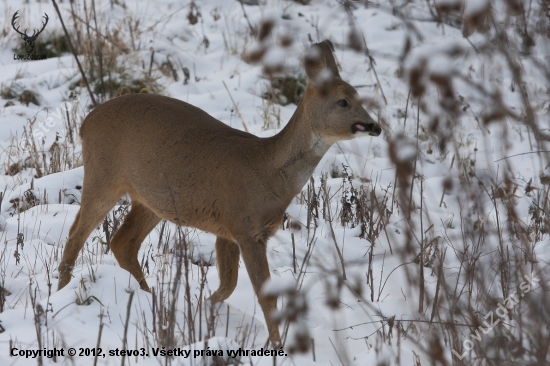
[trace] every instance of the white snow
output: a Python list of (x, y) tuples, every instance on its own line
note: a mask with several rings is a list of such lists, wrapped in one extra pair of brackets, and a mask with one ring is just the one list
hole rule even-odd
[[(286, 213), (300, 224), (279, 230), (268, 243), (267, 252), (272, 280), (264, 285), (263, 294), (278, 296), (279, 315), (289, 306), (289, 297), (298, 290), (297, 306), (308, 311), (289, 327), (284, 354), (276, 357), (251, 355), (237, 357), (241, 365), (320, 365), (429, 364), (433, 339), (447, 341), (438, 325), (429, 323), (438, 281), (438, 255), (446, 252), (441, 278), (465, 291), (452, 303), (441, 288), (438, 317), (474, 324), (473, 315), (486, 315), (486, 297), (501, 298), (500, 242), (511, 255), (514, 269), (537, 265), (546, 270), (550, 259), (548, 231), (534, 232), (537, 225), (547, 226), (548, 160), (548, 141), (538, 141), (528, 125), (506, 118), (485, 125), (482, 117), (500, 112), (494, 97), (521, 120), (526, 118), (520, 87), (527, 90), (539, 128), (548, 127), (548, 81), (543, 71), (548, 64), (549, 39), (538, 37), (530, 55), (509, 49), (511, 59), (522, 61), (523, 85), (517, 85), (504, 53), (483, 53), (495, 45), (476, 32), (465, 39), (460, 28), (432, 21), (425, 0), (412, 1), (403, 11), (413, 19), (408, 23), (392, 10), (391, 1), (380, 1), (380, 5), (355, 3), (352, 22), (338, 0), (316, 0), (305, 6), (296, 1), (260, 0), (257, 6), (244, 5), (248, 21), (236, 0), (194, 1), (200, 12), (196, 25), (188, 22), (189, 2), (122, 0), (95, 0), (99, 31), (110, 36), (111, 46), (125, 49), (117, 58), (118, 70), (135, 79), (146, 77), (153, 58), (151, 75), (168, 95), (195, 105), (230, 126), (265, 138), (281, 131), (297, 106), (272, 105), (262, 98), (270, 79), (262, 73), (263, 66), (304, 78), (303, 57), (319, 57), (309, 42), (331, 39), (342, 78), (355, 86), (362, 97), (379, 101), (380, 109), (367, 110), (385, 129), (380, 137), (364, 137), (334, 144), (313, 172), (320, 213), (308, 223), (307, 188), (291, 202)], [(214, 235), (187, 228), (181, 229), (190, 253), (176, 246), (182, 241), (175, 225), (160, 223), (145, 240), (137, 257), (156, 296), (140, 290), (137, 280), (119, 266), (108, 248), (103, 223), (91, 234), (79, 256), (70, 284), (57, 292), (57, 269), (70, 229), (78, 211), (84, 176), (79, 138), (68, 142), (65, 108), (80, 122), (92, 104), (73, 57), (67, 53), (47, 60), (25, 62), (13, 60), (13, 49), (24, 45), (10, 25), (14, 11), (19, 10), (21, 29), (34, 29), (45, 11), (51, 18), (40, 40), (63, 32), (52, 2), (6, 0), (0, 18), (5, 36), (0, 39), (0, 89), (32, 90), (39, 95), (40, 105), (23, 104), (16, 98), (0, 97), (0, 291), (7, 290), (0, 318), (0, 365), (35, 365), (36, 359), (10, 356), (10, 347), (26, 350), (64, 348), (66, 354), (55, 359), (43, 357), (43, 364), (94, 365), (94, 356), (67, 357), (67, 349), (96, 348), (100, 324), (104, 324), (99, 344), (106, 356), (98, 359), (97, 365), (121, 365), (122, 356), (108, 354), (124, 348), (145, 351), (149, 356), (126, 356), (125, 364), (154, 365), (169, 363), (166, 357), (152, 355), (174, 324), (175, 347), (184, 350), (261, 350), (268, 337), (264, 319), (242, 260), (236, 290), (224, 303), (213, 306), (206, 299), (218, 288)], [(403, 135), (396, 159), (416, 167), (414, 184), (406, 188), (411, 217), (398, 203), (401, 183), (389, 153), (390, 142)], [(442, 94), (429, 77), (451, 77), (461, 116), (457, 121), (444, 110)], [(366, 227), (349, 222), (342, 225), (342, 207), (363, 192), (369, 218)], [(474, 16), (493, 4), (496, 24), (509, 24), (500, 2), (467, 0), (464, 16)], [(375, 70), (363, 54), (347, 48), (351, 22), (365, 37)], [(272, 35), (261, 45), (251, 36), (249, 27), (267, 18), (276, 20)], [(426, 249), (424, 273), (425, 303), (420, 313), (418, 282), (420, 241)], [(408, 75), (417, 68), (426, 93), (419, 99), (409, 94)], [(171, 359), (173, 365), (215, 364), (213, 356), (197, 355)], [(176, 291), (171, 287), (180, 260), (188, 255), (192, 264)], [(321, 177), (325, 177), (333, 219), (324, 219)], [(60, 171), (54, 173), (50, 149), (55, 143), (63, 145)], [(315, 347), (303, 354), (286, 354), (306, 336)], [(67, 26), (72, 30), (71, 1), (57, 1)], [(259, 63), (246, 63), (242, 56), (271, 45)], [(469, 289), (463, 276), (471, 270), (487, 285)], [(107, 224), (112, 226), (125, 208), (123, 198), (109, 215)], [(481, 348), (494, 352), (495, 331), (484, 336)], [(448, 343), (441, 356), (449, 364), (456, 360)], [(516, 317), (505, 324), (507, 333), (521, 329)], [(37, 156), (21, 141), (35, 137)], [(544, 303), (538, 287), (525, 298)], [(533, 211), (538, 205), (543, 208), (541, 225)], [(280, 44), (281, 36), (294, 40), (287, 49)], [(410, 53), (401, 61), (407, 38), (411, 43)], [(511, 274), (509, 288), (515, 289), (518, 271)], [(159, 314), (169, 314), (174, 302), (173, 318), (159, 319)], [(175, 81), (167, 61), (171, 61), (179, 80)], [(469, 328), (464, 326), (461, 341), (469, 338)], [(446, 137), (447, 149), (440, 152), (439, 143)], [(474, 256), (479, 261), (474, 269), (467, 267)], [(465, 360), (475, 363), (475, 348)], [(518, 221), (505, 220), (511, 209)], [(343, 178), (344, 164), (352, 181)], [(333, 77), (327, 69), (320, 79)], [(520, 239), (528, 237), (529, 251)], [(512, 257), (517, 250), (527, 257)], [(74, 2), (80, 13), (84, 3)], [(184, 84), (184, 68), (190, 77)], [(503, 234), (497, 236), (497, 221)], [(510, 39), (518, 36), (509, 29)], [(343, 278), (342, 257), (347, 279)]]

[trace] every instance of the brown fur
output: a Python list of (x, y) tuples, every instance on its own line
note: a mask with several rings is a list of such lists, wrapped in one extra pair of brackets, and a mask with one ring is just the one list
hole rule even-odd
[[(270, 276), (266, 253), (266, 242), (280, 226), (284, 212), (294, 196), (299, 193), (323, 155), (335, 141), (354, 138), (351, 125), (358, 122), (364, 123), (369, 129), (361, 134), (379, 135), (380, 130), (361, 105), (354, 88), (340, 79), (329, 41), (314, 46), (319, 50), (320, 57), (310, 57), (306, 62), (306, 70), (310, 80), (304, 96), (291, 120), (279, 134), (269, 138), (260, 138), (227, 126), (196, 107), (175, 99), (156, 95), (136, 94), (118, 97), (101, 105), (88, 115), (81, 128), (85, 172), (80, 210), (71, 229), (59, 268), (59, 290), (71, 280), (71, 271), (87, 237), (125, 193), (132, 197), (132, 208), (111, 241), (111, 248), (119, 264), (138, 280), (142, 289), (150, 291), (136, 256), (142, 241), (161, 219), (211, 232), (217, 236), (216, 247), (220, 286), (210, 299), (217, 303), (228, 298), (236, 287), (240, 252), (265, 317), (271, 340), (275, 343), (280, 342), (279, 329), (269, 316), (276, 308), (276, 299), (260, 296), (261, 287)], [(318, 77), (328, 68), (334, 77), (327, 88), (326, 79)], [(344, 108), (336, 103), (343, 98), (350, 105)]]

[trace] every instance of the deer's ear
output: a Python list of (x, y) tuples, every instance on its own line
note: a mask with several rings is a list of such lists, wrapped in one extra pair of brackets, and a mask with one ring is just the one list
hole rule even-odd
[(333, 53), (334, 48), (332, 44), (328, 39), (324, 41), (313, 45), (307, 52), (304, 60), (306, 73), (309, 79), (315, 82), (323, 78), (323, 80), (327, 69), (330, 72), (327, 76), (331, 75), (333, 77), (339, 77), (339, 72), (332, 51)]

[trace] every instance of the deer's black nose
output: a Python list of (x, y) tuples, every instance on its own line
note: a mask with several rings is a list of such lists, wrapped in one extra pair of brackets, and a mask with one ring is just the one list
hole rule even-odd
[(378, 124), (374, 123), (369, 123), (357, 122), (352, 125), (352, 133), (361, 132), (367, 132), (369, 135), (374, 136), (379, 136), (381, 132), (381, 128)]

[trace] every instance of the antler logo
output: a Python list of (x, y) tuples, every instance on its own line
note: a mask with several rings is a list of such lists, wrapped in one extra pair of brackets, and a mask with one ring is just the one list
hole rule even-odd
[(18, 11), (17, 11), (13, 16), (11, 24), (15, 31), (20, 34), (22, 38), (26, 43), (26, 50), (29, 55), (33, 52), (35, 42), (40, 33), (42, 32), (47, 24), (49, 19), (47, 14), (44, 15), (45, 20), (42, 24), (42, 28), (39, 30), (35, 29), (30, 37), (26, 32), (26, 28), (23, 34), (19, 30), (19, 26), (16, 27), (15, 21), (19, 18)]

